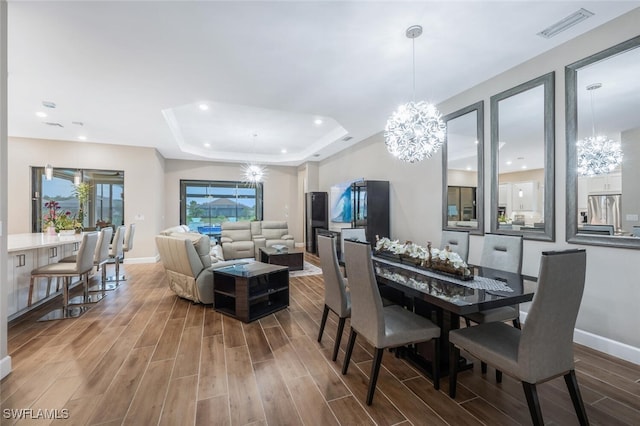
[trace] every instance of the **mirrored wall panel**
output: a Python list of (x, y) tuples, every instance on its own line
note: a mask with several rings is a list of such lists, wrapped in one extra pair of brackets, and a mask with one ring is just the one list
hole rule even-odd
[(566, 67), (567, 167), (567, 241), (571, 242), (626, 247), (640, 248), (640, 77), (640, 36), (577, 62)]
[(473, 234), (483, 234), (484, 230), (483, 161), (484, 109), (484, 102), (481, 101), (443, 117), (447, 127), (446, 142), (443, 147), (443, 229), (452, 230), (467, 231)]
[(550, 73), (491, 97), (492, 199), (491, 214), (491, 233), (522, 235), (527, 239), (553, 241), (555, 237), (554, 195), (554, 74)]

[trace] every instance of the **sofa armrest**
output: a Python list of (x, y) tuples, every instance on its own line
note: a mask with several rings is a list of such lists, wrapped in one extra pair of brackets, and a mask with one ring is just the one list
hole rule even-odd
[(260, 236), (258, 237), (254, 237), (253, 239), (254, 245), (255, 243), (256, 256), (259, 256), (259, 248), (265, 248), (266, 246), (266, 240), (264, 237)]
[(294, 238), (293, 236), (289, 234), (286, 234), (282, 236), (281, 239), (286, 240), (293, 240)]
[(220, 241), (222, 244), (226, 243), (230, 243), (234, 241), (234, 240), (228, 237), (222, 237), (221, 236)]

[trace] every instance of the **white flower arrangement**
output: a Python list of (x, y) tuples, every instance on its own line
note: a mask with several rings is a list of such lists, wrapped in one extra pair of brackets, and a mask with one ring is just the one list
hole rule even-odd
[(448, 248), (444, 249), (431, 248), (429, 243), (427, 249), (421, 246), (409, 241), (402, 243), (398, 240), (391, 240), (386, 237), (376, 239), (375, 251), (387, 251), (394, 254), (407, 256), (415, 259), (419, 259), (424, 266), (431, 267), (438, 269), (445, 269), (441, 267), (451, 267), (463, 275), (466, 276), (470, 274), (467, 264), (463, 260), (458, 253), (452, 252)]

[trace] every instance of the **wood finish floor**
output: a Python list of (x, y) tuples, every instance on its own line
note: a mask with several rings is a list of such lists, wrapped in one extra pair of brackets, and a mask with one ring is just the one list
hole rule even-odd
[[(14, 371), (0, 382), (1, 424), (14, 424), (16, 420), (7, 418), (7, 409), (67, 409), (68, 419), (34, 421), (33, 424), (230, 425), (366, 425), (504, 425), (531, 424), (521, 385), (505, 375), (502, 385), (496, 383), (492, 368), (485, 377), (476, 369), (460, 373), (457, 400), (449, 399), (446, 377), (439, 392), (434, 390), (431, 382), (405, 362), (386, 351), (372, 407), (364, 404), (373, 349), (359, 338), (347, 376), (340, 374), (348, 332), (348, 322), (337, 364), (330, 360), (337, 323), (331, 315), (321, 345), (316, 341), (323, 302), (323, 283), (321, 275), (291, 279), (291, 307), (247, 325), (216, 313), (209, 306), (195, 305), (174, 295), (165, 283), (162, 265), (126, 265), (129, 280), (78, 319), (36, 323), (40, 311), (9, 323), (9, 349)], [(640, 367), (575, 345), (577, 377), (592, 425), (640, 425)], [(538, 386), (546, 424), (573, 425), (578, 423), (562, 377)]]

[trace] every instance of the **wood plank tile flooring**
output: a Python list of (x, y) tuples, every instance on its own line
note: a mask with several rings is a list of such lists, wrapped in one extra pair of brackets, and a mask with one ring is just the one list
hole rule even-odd
[[(168, 289), (161, 264), (149, 265), (125, 265), (129, 279), (79, 319), (37, 323), (46, 306), (9, 324), (8, 344), (14, 371), (0, 383), (1, 424), (206, 425), (497, 425), (531, 424), (521, 384), (505, 376), (502, 384), (497, 384), (491, 367), (487, 375), (481, 375), (478, 368), (460, 373), (457, 400), (450, 400), (446, 378), (440, 391), (434, 391), (431, 382), (405, 361), (385, 353), (373, 406), (364, 405), (373, 349), (359, 338), (347, 376), (340, 374), (347, 336), (342, 337), (343, 348), (336, 364), (330, 360), (337, 323), (331, 314), (321, 345), (316, 340), (323, 303), (322, 275), (292, 278), (290, 308), (247, 325), (213, 311), (210, 306), (196, 305), (177, 297)], [(640, 367), (577, 345), (575, 349), (577, 376), (592, 425), (640, 425)], [(539, 386), (539, 394), (546, 424), (562, 425), (578, 424), (562, 377)], [(64, 419), (28, 421), (11, 418), (11, 409), (53, 410)], [(317, 258), (307, 255), (307, 259), (317, 264)]]

